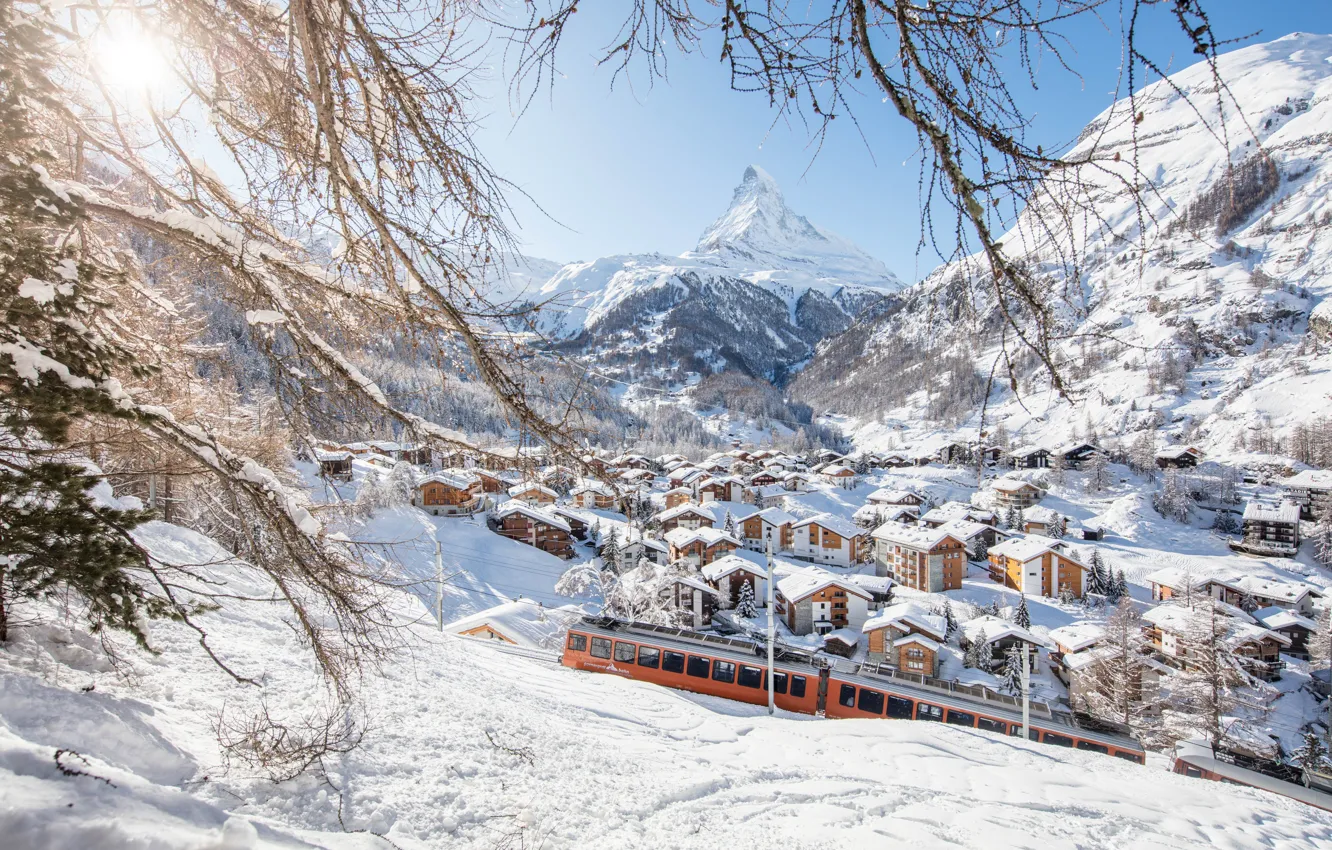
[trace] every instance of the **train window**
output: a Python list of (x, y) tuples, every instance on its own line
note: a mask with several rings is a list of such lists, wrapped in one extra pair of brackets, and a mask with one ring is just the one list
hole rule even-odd
[(806, 691), (806, 679), (802, 676), (792, 676), (790, 686), (790, 695), (795, 698), (804, 698)]
[(736, 665), (731, 662), (718, 660), (713, 663), (712, 678), (717, 681), (728, 683), (734, 682), (736, 669)]
[(666, 672), (677, 673), (681, 673), (684, 671), (685, 659), (685, 655), (681, 653), (669, 651), (665, 651), (663, 656), (662, 665), (662, 670)]
[(970, 727), (974, 728), (976, 720), (975, 714), (949, 709), (945, 720), (949, 724)]
[(1116, 750), (1113, 756), (1130, 761), (1137, 764), (1144, 764), (1144, 757), (1138, 753)]
[(941, 707), (921, 702), (916, 705), (916, 719), (930, 721), (938, 722), (943, 720), (943, 711)]
[(764, 686), (766, 678), (765, 671), (759, 668), (742, 665), (739, 671), (738, 683), (740, 686), (757, 689)]
[(994, 720), (982, 716), (977, 719), (977, 728), (982, 730), (1007, 734), (1007, 724), (1002, 721)]
[(658, 668), (660, 663), (660, 650), (656, 648), (647, 646), (639, 646), (638, 653), (638, 665), (651, 668)]
[(849, 707), (855, 707), (856, 688), (848, 684), (842, 684), (840, 688), (839, 698), (839, 702), (842, 706)]
[(618, 662), (623, 662), (633, 664), (635, 659), (636, 651), (636, 645), (629, 643), (616, 641), (614, 647), (614, 660)]
[(890, 695), (887, 698), (887, 707), (886, 712), (888, 717), (900, 719), (911, 719), (914, 713), (914, 704), (912, 700)]
[[(1010, 726), (1009, 736), (1014, 737), (1020, 737), (1022, 733), (1022, 727), (1020, 723), (1015, 723)], [(1039, 730), (1033, 727), (1028, 727), (1028, 739), (1034, 741), (1039, 741)]]
[(1045, 732), (1043, 736), (1042, 741), (1047, 744), (1064, 747), (1073, 747), (1074, 742), (1072, 738), (1054, 733), (1050, 732)]
[(773, 691), (777, 694), (786, 694), (788, 685), (788, 674), (781, 672), (774, 672)]
[(686, 671), (687, 675), (700, 678), (707, 678), (709, 674), (711, 662), (709, 658), (690, 655), (688, 657)]
[(568, 648), (573, 651), (580, 652), (585, 652), (587, 648), (587, 637), (584, 635), (570, 633), (568, 639)]
[(1193, 778), (1202, 778), (1203, 774), (1202, 770), (1200, 768), (1190, 765), (1185, 765), (1184, 775)]
[(591, 655), (598, 658), (609, 659), (611, 656), (611, 640), (605, 638), (593, 637), (591, 640)]
[(859, 710), (877, 715), (882, 715), (884, 707), (884, 694), (865, 688), (861, 688), (859, 692), (858, 706)]
[(1076, 742), (1076, 749), (1095, 752), (1105, 754), (1109, 754), (1109, 747), (1085, 740), (1080, 740)]

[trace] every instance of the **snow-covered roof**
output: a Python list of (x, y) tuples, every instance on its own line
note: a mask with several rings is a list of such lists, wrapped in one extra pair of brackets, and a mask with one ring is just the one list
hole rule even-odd
[(1167, 567), (1152, 572), (1144, 576), (1144, 580), (1151, 584), (1155, 584), (1175, 590), (1183, 590), (1188, 589), (1199, 590), (1207, 586), (1212, 580), (1211, 574), (1205, 573), (1201, 574), (1193, 571), (1189, 571), (1174, 567)]
[(702, 591), (714, 596), (720, 595), (717, 590), (698, 577), (677, 574), (669, 577), (667, 582), (681, 584)]
[(886, 522), (874, 529), (870, 535), (874, 539), (917, 550), (931, 550), (950, 537), (961, 543), (965, 542), (963, 538), (955, 537), (953, 532), (946, 528), (947, 524), (934, 528), (922, 526), (911, 526), (891, 521)]
[(1253, 611), (1252, 616), (1262, 625), (1269, 629), (1275, 630), (1296, 627), (1303, 628), (1311, 632), (1316, 631), (1317, 625), (1315, 621), (1303, 616), (1292, 610), (1274, 606)]
[(792, 529), (815, 525), (832, 532), (844, 538), (854, 538), (864, 534), (864, 530), (855, 525), (850, 521), (829, 513), (820, 513), (793, 523)]
[(1014, 535), (990, 548), (989, 554), (1010, 558), (1022, 563), (1026, 563), (1043, 555), (1047, 552), (1055, 553), (1066, 560), (1082, 566), (1078, 560), (1065, 552), (1060, 551), (1061, 543), (1053, 538), (1035, 534)]
[(947, 629), (944, 617), (931, 613), (916, 602), (901, 602), (889, 606), (876, 613), (874, 617), (868, 619), (862, 627), (862, 631), (866, 633), (891, 626), (895, 627), (902, 631), (919, 631), (939, 640), (944, 639)]
[(1105, 631), (1102, 624), (1090, 621), (1080, 621), (1051, 630), (1048, 635), (1049, 639), (1070, 652), (1078, 652), (1099, 643), (1105, 637)]
[(821, 475), (832, 477), (845, 477), (855, 474), (854, 470), (840, 464), (832, 464), (820, 470)]
[(1243, 521), (1274, 522), (1296, 524), (1300, 521), (1300, 507), (1289, 501), (1283, 501), (1277, 506), (1267, 505), (1251, 500), (1246, 505), (1243, 515)]
[(769, 524), (776, 526), (791, 524), (796, 522), (797, 518), (783, 510), (776, 507), (771, 507), (758, 512), (757, 516)]
[(1051, 451), (1041, 445), (1030, 444), (1011, 449), (1008, 453), (1011, 457), (1019, 458), (1028, 457), (1042, 453), (1048, 453)]
[(759, 497), (786, 496), (790, 491), (786, 490), (781, 484), (772, 484), (770, 485), (762, 485), (749, 488), (752, 493)]
[(917, 493), (908, 489), (896, 488), (880, 488), (867, 495), (867, 502), (893, 505), (900, 504), (905, 504), (913, 500), (918, 503), (924, 501), (924, 497)]
[(487, 627), (518, 645), (529, 648), (541, 648), (559, 643), (557, 637), (564, 628), (559, 618), (549, 616), (550, 611), (533, 600), (521, 598), (515, 601), (506, 602), (446, 624), (444, 630), (450, 633), (459, 634), (481, 628)]
[(537, 482), (525, 482), (510, 487), (507, 492), (512, 497), (535, 490), (548, 495), (554, 498), (558, 498), (558, 493), (554, 490)]
[(968, 640), (977, 640), (983, 630), (987, 642), (1010, 638), (1045, 647), (1051, 646), (1048, 641), (1017, 625), (991, 615), (984, 615), (968, 621), (961, 626), (962, 631)]
[(903, 636), (893, 641), (894, 648), (909, 644), (916, 644), (937, 653), (941, 648), (940, 643), (922, 634), (916, 633)]
[(805, 473), (797, 471), (791, 471), (786, 473), (781, 477), (784, 482), (795, 480), (809, 482), (811, 479), (809, 475)]
[(1292, 476), (1286, 478), (1281, 481), (1282, 486), (1291, 487), (1322, 489), (1332, 489), (1332, 470), (1311, 470), (1301, 471)]
[(1186, 455), (1191, 455), (1197, 457), (1201, 457), (1204, 453), (1195, 447), (1187, 445), (1164, 447), (1156, 452), (1155, 457), (1162, 459), (1177, 459)]
[(847, 576), (848, 580), (873, 593), (887, 593), (895, 583), (891, 577), (865, 573), (855, 573)]
[(790, 602), (797, 602), (827, 587), (834, 586), (869, 600), (870, 596), (866, 591), (841, 577), (815, 567), (808, 567), (796, 570), (786, 577), (777, 582), (777, 590)]
[(570, 490), (570, 496), (576, 496), (588, 492), (609, 497), (613, 497), (616, 495), (614, 490), (606, 484), (597, 481), (585, 480)]
[(697, 529), (677, 528), (667, 532), (664, 538), (670, 545), (680, 548), (696, 542), (701, 542), (709, 548), (727, 540), (738, 547), (741, 541), (719, 529), (702, 527)]
[(316, 460), (321, 463), (350, 461), (354, 459), (354, 455), (349, 451), (329, 451), (318, 449), (314, 449), (314, 455)]
[(1023, 510), (1023, 518), (1024, 522), (1046, 525), (1050, 525), (1056, 522), (1061, 516), (1058, 512), (1050, 508), (1041, 506), (1034, 506)]
[(732, 553), (701, 567), (700, 574), (709, 581), (717, 581), (730, 574), (742, 570), (751, 574), (763, 576), (765, 571), (763, 567), (748, 558)]
[(1039, 489), (1032, 483), (1018, 479), (1010, 478), (999, 478), (992, 482), (989, 486), (996, 491), (1013, 493), (1022, 491), (1024, 489)]
[(655, 519), (664, 522), (676, 519), (683, 516), (694, 515), (716, 522), (718, 518), (709, 506), (689, 503), (684, 503), (660, 512), (655, 515)]
[(463, 470), (451, 469), (434, 472), (419, 479), (417, 486), (419, 488), (431, 483), (438, 483), (457, 490), (467, 490), (479, 484), (480, 480), (475, 476)]
[(835, 640), (846, 646), (853, 647), (858, 645), (860, 635), (852, 629), (844, 627), (832, 630), (824, 635), (823, 638), (825, 643), (830, 640)]
[(963, 519), (954, 519), (939, 525), (936, 530), (945, 532), (965, 542), (988, 532), (994, 531), (993, 527)]
[(936, 507), (924, 514), (921, 518), (923, 522), (932, 523), (941, 523), (956, 519), (965, 519), (969, 517), (994, 520), (992, 511), (981, 509), (967, 503), (958, 501), (950, 501)]
[(500, 519), (515, 514), (520, 514), (533, 520), (567, 532), (571, 532), (571, 527), (564, 520), (552, 513), (535, 507), (519, 500), (510, 500), (499, 506), (495, 512), (495, 516)]
[(1306, 584), (1269, 579), (1248, 575), (1231, 576), (1223, 575), (1214, 577), (1211, 581), (1242, 594), (1247, 594), (1258, 598), (1280, 601), (1292, 604), (1300, 602), (1306, 595), (1319, 592)]

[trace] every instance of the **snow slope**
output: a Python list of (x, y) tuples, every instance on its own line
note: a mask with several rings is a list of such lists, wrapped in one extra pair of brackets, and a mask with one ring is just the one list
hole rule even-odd
[[(185, 629), (157, 622), (151, 636), (162, 657), (127, 652), (129, 679), (96, 668), (97, 643), (73, 632), (26, 633), (0, 656), (0, 834), (6, 847), (43, 848), (365, 848), (389, 846), (365, 834), (342, 833), (338, 808), (345, 828), (385, 834), (398, 848), (492, 847), (606, 848), (892, 846), (971, 848), (1297, 848), (1332, 841), (1332, 816), (1257, 792), (1179, 777), (1159, 769), (939, 725), (886, 721), (829, 721), (764, 715), (761, 710), (523, 659), (415, 626), (405, 653), (362, 685), (373, 728), (361, 749), (329, 762), (328, 784), (308, 777), (277, 785), (221, 764), (210, 726), (216, 714), (253, 701), (255, 689), (236, 684), (208, 664)], [(204, 617), (224, 658), (247, 674), (263, 670), (267, 698), (295, 710), (319, 701), (306, 658), (273, 609), (236, 608)], [(52, 757), (58, 746), (79, 751), (62, 762), (91, 775), (61, 775)], [(421, 611), (405, 596), (399, 613), (408, 620)], [(208, 545), (185, 532), (177, 546)]]
[[(1037, 378), (1018, 401), (1006, 387), (990, 397), (987, 427), (1007, 418), (1009, 432), (1060, 442), (1089, 421), (1105, 436), (1164, 424), (1167, 437), (1194, 428), (1188, 437), (1210, 451), (1230, 450), (1240, 437), (1271, 420), (1279, 434), (1312, 415), (1332, 398), (1331, 323), (1318, 324), (1332, 297), (1332, 35), (1296, 34), (1222, 55), (1217, 66), (1228, 89), (1219, 95), (1208, 67), (1198, 64), (1141, 90), (1135, 105), (1120, 100), (1088, 126), (1068, 157), (1095, 154), (1105, 172), (1090, 172), (1092, 212), (1075, 212), (1067, 227), (1046, 236), (1027, 213), (1001, 241), (1040, 273), (1072, 339), (1062, 349), (1076, 363), (1092, 356), (1085, 374), (1073, 374), (1074, 405), (1051, 396)], [(996, 309), (984, 279), (951, 265), (904, 293), (904, 308), (881, 319), (851, 345), (825, 344), (794, 389), (821, 410), (850, 409), (858, 399), (882, 398), (883, 355), (900, 371), (912, 369), (911, 350), (934, 362), (947, 353), (965, 353), (982, 377), (989, 374), (998, 338)], [(944, 376), (925, 393), (887, 398), (875, 417), (856, 411), (862, 444), (882, 444), (883, 429), (866, 421), (877, 417), (890, 426), (976, 425), (981, 392), (949, 410), (946, 422), (933, 415)], [(1259, 169), (1262, 147), (1276, 169), (1264, 192), (1242, 191), (1229, 215), (1228, 168)], [(1142, 114), (1136, 155), (1145, 206), (1142, 219), (1119, 178), (1132, 179), (1134, 109)], [(1152, 379), (1165, 371), (1169, 357), (1198, 360), (1180, 386)], [(1086, 258), (1074, 275), (1058, 258), (1076, 250)], [(1148, 407), (1162, 415), (1162, 424), (1143, 421)], [(1227, 133), (1220, 132), (1220, 100), (1224, 105)]]

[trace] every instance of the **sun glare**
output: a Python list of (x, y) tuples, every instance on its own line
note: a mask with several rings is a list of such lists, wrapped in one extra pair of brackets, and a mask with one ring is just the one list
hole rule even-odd
[(97, 41), (95, 56), (95, 67), (102, 83), (111, 89), (127, 95), (141, 95), (159, 90), (167, 83), (170, 73), (170, 68), (163, 45), (156, 39), (144, 33), (108, 33)]

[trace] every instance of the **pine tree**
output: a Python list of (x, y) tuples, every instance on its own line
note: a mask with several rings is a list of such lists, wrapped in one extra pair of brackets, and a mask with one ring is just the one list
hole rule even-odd
[(606, 536), (606, 540), (602, 545), (599, 553), (606, 568), (616, 572), (620, 572), (620, 547), (616, 528), (612, 528)]
[(723, 529), (726, 534), (738, 538), (738, 535), (735, 518), (728, 508), (725, 514)]
[(1163, 477), (1161, 487), (1153, 497), (1153, 504), (1157, 511), (1163, 516), (1182, 523), (1188, 520), (1191, 508), (1191, 500), (1176, 469), (1168, 469)]
[(1112, 591), (1112, 579), (1107, 570), (1098, 548), (1092, 548), (1086, 561), (1088, 567), (1087, 586), (1087, 592), (1093, 594), (1108, 598)]
[(977, 537), (973, 545), (973, 549), (974, 555), (973, 560), (979, 563), (984, 563), (988, 561), (988, 546), (983, 537)]
[(1049, 536), (1055, 539), (1063, 539), (1067, 530), (1067, 519), (1061, 514), (1057, 513), (1049, 531)]
[(1314, 619), (1316, 627), (1310, 636), (1307, 647), (1310, 655), (1310, 662), (1312, 669), (1326, 669), (1332, 666), (1332, 607), (1324, 607)]
[(1016, 531), (1021, 531), (1024, 524), (1024, 515), (1022, 509), (1014, 505), (1010, 505), (1007, 510), (1005, 522), (1008, 529)]
[(1302, 745), (1291, 753), (1291, 760), (1302, 767), (1325, 770), (1329, 767), (1328, 751), (1322, 737), (1310, 729), (1305, 732)]
[(978, 631), (976, 638), (969, 641), (964, 651), (963, 662), (965, 667), (973, 669), (982, 669), (982, 650), (986, 645), (986, 640), (983, 628)]
[(754, 594), (754, 589), (752, 581), (746, 580), (742, 586), (739, 593), (739, 598), (735, 610), (737, 616), (748, 619), (751, 619), (757, 616)]
[(1144, 430), (1138, 433), (1130, 445), (1129, 452), (1129, 465), (1134, 472), (1145, 477), (1150, 481), (1154, 480), (1156, 475), (1155, 450), (1155, 442), (1152, 432)]
[(959, 630), (959, 625), (954, 614), (951, 604), (951, 600), (946, 598), (944, 602), (943, 613), (945, 628), (945, 640), (950, 642)]
[(1140, 733), (1155, 728), (1162, 694), (1150, 686), (1151, 664), (1151, 646), (1144, 633), (1141, 618), (1131, 601), (1124, 599), (1106, 620), (1103, 636), (1095, 652), (1095, 659), (1080, 678), (1075, 707), (1098, 717), (1128, 725)]
[(1012, 695), (1020, 697), (1022, 693), (1022, 682), (1023, 678), (1022, 671), (1023, 662), (1020, 647), (1014, 646), (1009, 649), (1005, 655), (1004, 664), (1000, 671), (1001, 687)]
[(1332, 567), (1332, 509), (1323, 514), (1315, 526), (1312, 535), (1313, 554), (1316, 562), (1325, 567)]
[(1087, 462), (1087, 484), (1089, 489), (1096, 492), (1102, 491), (1110, 484), (1111, 478), (1109, 467), (1109, 459), (1107, 454), (1099, 450), (1092, 453)]
[(1130, 589), (1122, 568), (1116, 573), (1113, 589), (1113, 601), (1117, 602), (1122, 599), (1130, 598)]
[(139, 378), (147, 376), (128, 350), (93, 327), (102, 307), (100, 294), (118, 283), (115, 273), (99, 265), (78, 249), (77, 231), (86, 218), (79, 198), (56, 192), (42, 177), (52, 158), (35, 135), (33, 107), (60, 98), (38, 57), (53, 48), (49, 37), (29, 18), (17, 18), (13, 3), (0, 3), (0, 192), (0, 352), (0, 427), (6, 438), (0, 446), (0, 641), (6, 640), (16, 604), (69, 593), (83, 603), (83, 615), (94, 631), (109, 627), (127, 631), (144, 644), (139, 615), (184, 615), (147, 594), (129, 571), (150, 566), (129, 532), (152, 515), (147, 511), (110, 508), (88, 493), (100, 477), (62, 451), (75, 421), (88, 417), (129, 420), (134, 414), (119, 403), (123, 392), (112, 373), (119, 370)]
[(994, 668), (993, 659), (993, 651), (988, 638), (983, 628), (977, 631), (976, 639), (972, 642), (972, 646), (976, 647), (975, 668), (986, 673), (992, 673)]
[(1024, 593), (1021, 597), (1019, 604), (1014, 617), (1014, 624), (1023, 629), (1031, 629), (1031, 620)]

